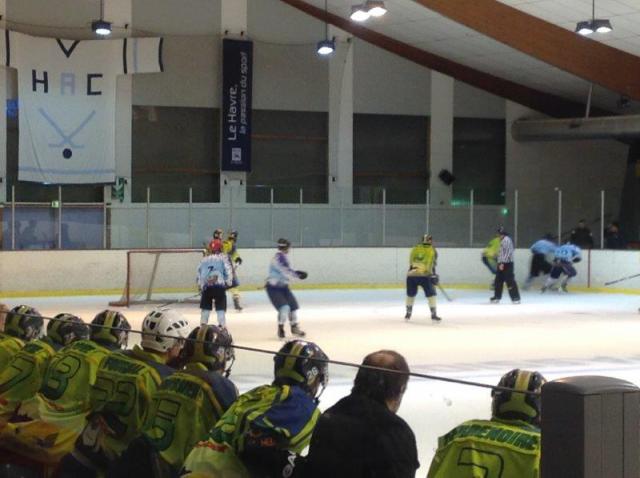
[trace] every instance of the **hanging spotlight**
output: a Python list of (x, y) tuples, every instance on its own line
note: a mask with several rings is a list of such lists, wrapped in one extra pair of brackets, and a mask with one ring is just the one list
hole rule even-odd
[(613, 29), (611, 23), (608, 19), (595, 19), (592, 26), (597, 33), (608, 33), (612, 31)]
[(370, 12), (364, 4), (352, 6), (350, 18), (354, 21), (358, 22), (362, 22), (367, 20), (370, 16)]
[[(335, 39), (329, 39), (328, 24), (325, 20), (325, 39), (318, 42), (317, 47), (317, 54), (324, 56), (332, 54), (335, 50)], [(327, 0), (325, 0), (325, 16), (328, 16), (327, 4)]]
[(91, 25), (92, 27), (92, 31), (98, 35), (103, 36), (107, 36), (111, 34), (112, 30), (112, 26), (111, 22), (104, 21), (104, 0), (100, 0), (100, 19), (92, 21)]
[(97, 35), (106, 36), (110, 35), (112, 31), (111, 23), (103, 20), (96, 20), (92, 22), (92, 29)]
[(385, 6), (384, 1), (378, 0), (367, 0), (365, 7), (369, 15), (373, 17), (380, 17), (387, 13), (387, 10)]
[(318, 41), (317, 48), (317, 53), (324, 56), (332, 54), (335, 50), (335, 41), (331, 39), (326, 39), (319, 42)]
[(592, 34), (594, 31), (591, 24), (591, 21), (580, 21), (577, 25), (575, 31), (577, 33), (584, 36)]
[(576, 32), (582, 35), (589, 35), (595, 32), (600, 33), (610, 33), (613, 29), (612, 25), (609, 19), (595, 19), (595, 0), (592, 0), (592, 16), (590, 20), (580, 21), (577, 24), (575, 31)]

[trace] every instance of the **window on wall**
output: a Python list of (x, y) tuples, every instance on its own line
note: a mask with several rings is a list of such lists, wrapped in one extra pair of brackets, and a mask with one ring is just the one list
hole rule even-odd
[(64, 203), (90, 203), (103, 201), (103, 185), (62, 185), (60, 189), (58, 185), (45, 184), (30, 182), (18, 181), (19, 131), (18, 112), (15, 100), (9, 100), (7, 108), (7, 196), (10, 201), (15, 187), (15, 202), (35, 202), (50, 203), (59, 199), (59, 189)]
[(474, 189), (474, 201), (477, 204), (496, 205), (505, 204), (505, 158), (506, 128), (505, 121), (500, 119), (454, 118), (453, 173), (456, 179), (453, 185), (453, 201), (458, 204), (467, 204), (470, 199), (470, 190)]
[(328, 203), (328, 152), (327, 113), (321, 112), (254, 110), (252, 118), (252, 169), (247, 178), (247, 202), (262, 203), (271, 201), (271, 189), (273, 189), (274, 202), (283, 203), (299, 203), (301, 188), (304, 203)]
[(354, 195), (353, 199), (355, 203), (382, 203), (382, 192), (384, 188), (387, 203), (396, 204), (416, 204), (425, 203), (428, 184), (428, 156), (429, 118), (419, 116), (355, 114), (353, 118), (354, 168)]
[(133, 106), (132, 146), (132, 202), (146, 202), (148, 188), (151, 201), (171, 203), (188, 202), (191, 187), (193, 202), (218, 202), (220, 197), (219, 132), (219, 109), (208, 108)]

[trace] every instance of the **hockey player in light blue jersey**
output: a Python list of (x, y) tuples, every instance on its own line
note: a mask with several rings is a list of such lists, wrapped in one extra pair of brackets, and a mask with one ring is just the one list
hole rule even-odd
[(226, 289), (232, 287), (233, 271), (228, 256), (222, 252), (223, 246), (221, 240), (217, 239), (211, 242), (211, 248), (212, 254), (204, 257), (199, 264), (197, 272), (197, 283), (201, 293), (201, 300), (200, 304), (201, 314), (201, 325), (207, 325), (212, 306), (214, 302), (218, 323), (221, 327), (226, 327), (226, 311), (227, 307), (226, 294)]
[(530, 248), (532, 255), (530, 267), (530, 272), (523, 289), (528, 290), (535, 279), (537, 277), (541, 274), (546, 275), (550, 273), (552, 269), (552, 266), (548, 260), (548, 258), (553, 258), (557, 245), (553, 240), (553, 236), (550, 234), (546, 234), (543, 238), (535, 242)]
[(567, 285), (570, 280), (577, 275), (576, 271), (573, 264), (581, 261), (582, 257), (582, 250), (577, 246), (568, 242), (555, 250), (553, 267), (549, 277), (546, 281), (542, 290), (543, 294), (546, 290), (553, 289), (562, 274), (566, 275), (561, 283), (561, 288), (564, 292), (568, 292)]
[(271, 302), (278, 312), (278, 338), (285, 338), (284, 324), (289, 317), (291, 328), (291, 333), (300, 337), (305, 336), (305, 332), (301, 330), (298, 324), (297, 311), (299, 307), (297, 302), (289, 287), (290, 280), (295, 279), (306, 279), (307, 273), (303, 271), (295, 271), (290, 265), (287, 255), (289, 251), (291, 244), (287, 239), (279, 239), (277, 245), (278, 251), (271, 261), (266, 284), (266, 291)]

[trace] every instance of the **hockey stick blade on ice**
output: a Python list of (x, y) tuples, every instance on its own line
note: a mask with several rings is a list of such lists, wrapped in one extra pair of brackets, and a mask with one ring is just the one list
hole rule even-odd
[(606, 286), (621, 282), (632, 279), (638, 277), (640, 277), (640, 273), (638, 274), (636, 274), (618, 279), (613, 281), (605, 282), (604, 285)]

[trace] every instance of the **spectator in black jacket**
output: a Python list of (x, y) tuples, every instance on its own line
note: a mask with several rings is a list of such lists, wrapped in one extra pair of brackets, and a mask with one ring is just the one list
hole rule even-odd
[(363, 360), (363, 365), (389, 369), (398, 372), (388, 372), (363, 368), (358, 371), (351, 394), (343, 398), (325, 412), (319, 419), (313, 434), (307, 459), (303, 466), (296, 468), (297, 476), (308, 478), (414, 478), (419, 465), (415, 437), (407, 423), (396, 415), (407, 385), (409, 368), (403, 356), (394, 351), (382, 350), (370, 354)]
[(620, 231), (619, 224), (616, 222), (612, 222), (608, 227), (605, 233), (605, 249), (626, 249), (627, 245), (625, 240)]
[(577, 228), (572, 230), (569, 242), (583, 249), (592, 249), (594, 244), (593, 236), (590, 230), (586, 225), (585, 219), (580, 219)]

